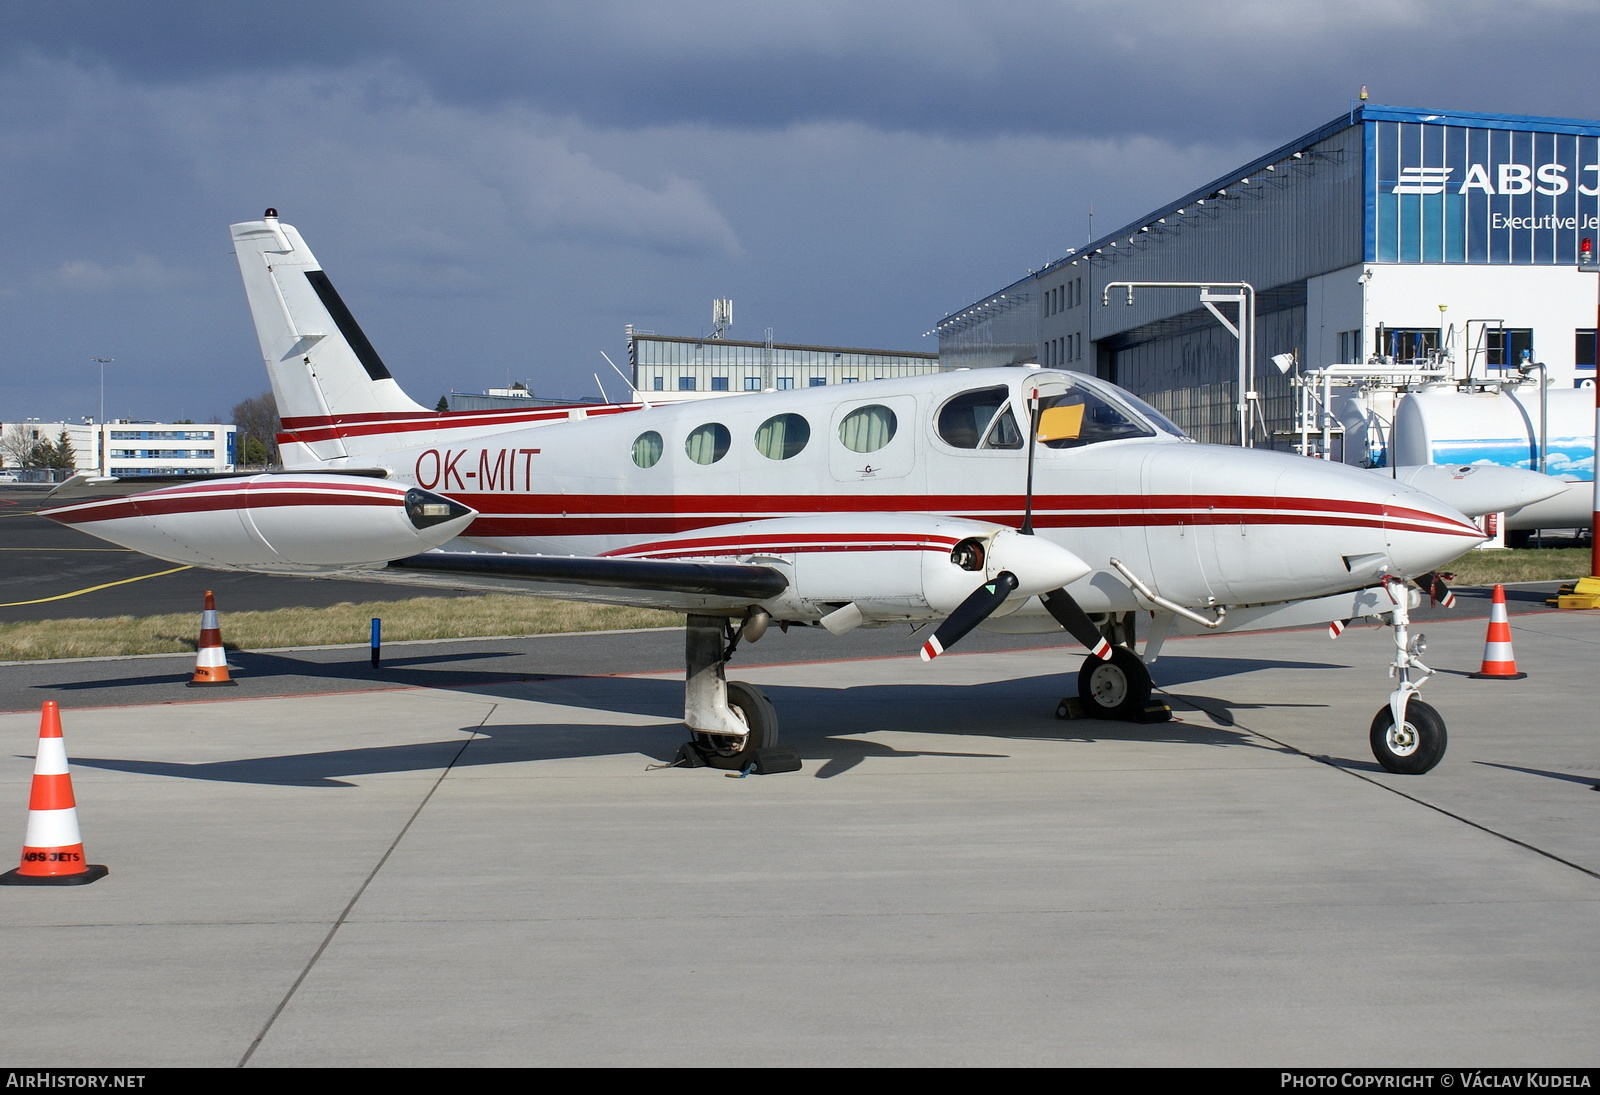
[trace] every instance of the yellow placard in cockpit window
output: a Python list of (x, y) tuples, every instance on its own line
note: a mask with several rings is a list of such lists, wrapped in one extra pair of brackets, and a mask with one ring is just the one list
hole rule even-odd
[(1081, 436), (1085, 406), (1081, 403), (1068, 405), (1051, 407), (1041, 411), (1037, 440), (1043, 442), (1058, 440), (1074, 440)]

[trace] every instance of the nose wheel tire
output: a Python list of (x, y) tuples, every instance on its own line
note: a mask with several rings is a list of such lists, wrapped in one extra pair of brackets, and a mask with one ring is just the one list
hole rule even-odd
[(731, 681), (726, 684), (728, 707), (751, 731), (742, 739), (721, 735), (698, 732), (693, 735), (695, 744), (708, 766), (721, 769), (739, 770), (756, 761), (757, 751), (773, 747), (778, 741), (778, 721), (775, 709), (759, 688), (743, 682)]
[(1102, 660), (1092, 655), (1086, 658), (1078, 676), (1078, 691), (1084, 717), (1119, 720), (1138, 720), (1150, 699), (1152, 683), (1148, 670), (1138, 656), (1126, 647), (1112, 647), (1112, 657), (1108, 660)]
[(1370, 744), (1376, 759), (1388, 771), (1399, 774), (1422, 774), (1436, 766), (1446, 752), (1447, 734), (1444, 722), (1435, 709), (1420, 700), (1412, 699), (1407, 706), (1405, 724), (1397, 728), (1390, 708), (1386, 705), (1375, 715), (1370, 728)]

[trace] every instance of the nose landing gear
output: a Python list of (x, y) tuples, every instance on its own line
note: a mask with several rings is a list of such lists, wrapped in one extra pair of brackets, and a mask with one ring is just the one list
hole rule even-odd
[[(1447, 745), (1447, 733), (1444, 721), (1435, 709), (1415, 697), (1424, 681), (1435, 672), (1420, 659), (1425, 645), (1420, 635), (1413, 639), (1409, 634), (1410, 589), (1404, 579), (1384, 578), (1384, 589), (1395, 605), (1389, 614), (1396, 652), (1395, 660), (1390, 667), (1390, 678), (1398, 678), (1397, 687), (1391, 692), (1388, 704), (1375, 715), (1369, 731), (1370, 744), (1375, 757), (1386, 770), (1398, 774), (1422, 774), (1436, 766), (1444, 755)], [(1412, 680), (1412, 673), (1420, 674), (1419, 680)]]

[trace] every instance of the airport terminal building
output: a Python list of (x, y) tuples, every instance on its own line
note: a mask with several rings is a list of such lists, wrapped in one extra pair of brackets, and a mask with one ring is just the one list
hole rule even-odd
[[(945, 368), (1037, 363), (1095, 374), (1139, 393), (1202, 441), (1237, 443), (1238, 343), (1222, 320), (1234, 321), (1237, 307), (1215, 299), (1249, 294), (1255, 306), (1254, 441), (1286, 448), (1298, 402), (1291, 378), (1269, 360), (1292, 352), (1300, 369), (1385, 360), (1410, 364), (1443, 349), (1478, 377), (1494, 377), (1528, 360), (1546, 363), (1555, 386), (1593, 383), (1599, 275), (1578, 268), (1600, 242), (1600, 122), (1430, 110), (1364, 105), (948, 316), (938, 323), (940, 359)], [(1121, 287), (1127, 283), (1186, 283), (1169, 287)]]
[[(23, 452), (34, 443), (56, 443), (64, 433), (71, 446), (75, 473), (137, 476), (226, 473), (235, 470), (237, 426), (221, 423), (169, 423), (118, 421), (99, 423), (41, 422), (31, 419), (0, 425), (0, 467), (9, 464), (21, 478), (47, 482), (53, 475), (43, 469), (31, 467)], [(66, 477), (67, 469), (58, 469), (57, 479)]]

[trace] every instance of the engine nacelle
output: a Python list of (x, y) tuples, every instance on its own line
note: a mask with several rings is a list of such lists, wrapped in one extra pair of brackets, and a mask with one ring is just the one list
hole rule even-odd
[(383, 563), (437, 548), (462, 533), (477, 512), (437, 493), (374, 479), (324, 474), (254, 476), (203, 481), (48, 510), (43, 516), (153, 557), (209, 569), (292, 574), (314, 574)]
[(922, 514), (862, 513), (857, 514), (767, 519), (696, 530), (610, 553), (614, 557), (740, 563), (772, 567), (789, 578), (790, 588), (769, 607), (781, 618), (820, 618), (842, 605), (854, 605), (865, 621), (940, 619), (955, 609), (979, 585), (1005, 571), (1015, 574), (1020, 584), (1010, 599), (1013, 604), (1065, 586), (1093, 569), (1072, 552), (1044, 538), (987, 522)]

